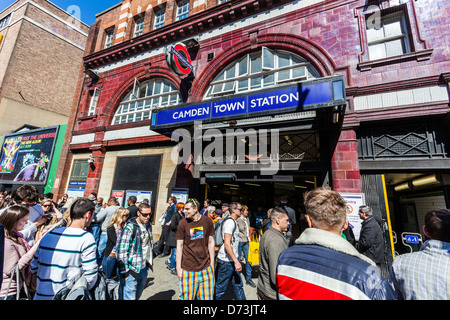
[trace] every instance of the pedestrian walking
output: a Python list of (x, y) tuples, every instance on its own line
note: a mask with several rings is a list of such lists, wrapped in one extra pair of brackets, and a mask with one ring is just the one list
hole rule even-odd
[(245, 262), (245, 266), (243, 272), (246, 282), (246, 284), (256, 289), (256, 284), (252, 281), (252, 268), (249, 262), (248, 255), (249, 257), (249, 244), (251, 240), (250, 237), (250, 228), (249, 213), (247, 205), (242, 205), (241, 217), (237, 218), (237, 223), (239, 230), (239, 241), (238, 252), (237, 257), (240, 258), (243, 254)]
[(114, 213), (107, 227), (107, 241), (105, 249), (103, 253), (102, 266), (104, 271), (107, 278), (110, 279), (117, 275), (117, 250), (120, 238), (124, 227), (128, 219), (129, 215), (129, 210), (120, 206)]
[(116, 197), (110, 197), (107, 202), (106, 206), (102, 208), (98, 214), (97, 214), (95, 223), (101, 224), (101, 232), (98, 244), (98, 265), (101, 265), (102, 261), (103, 253), (106, 247), (107, 237), (107, 227), (115, 211), (118, 209)]
[(90, 289), (96, 284), (98, 273), (98, 266), (96, 260), (96, 246), (94, 236), (85, 230), (90, 224), (94, 215), (95, 207), (93, 202), (85, 198), (81, 198), (76, 201), (70, 209), (70, 216), (71, 222), (69, 226), (51, 230), (42, 238), (31, 263), (31, 271), (37, 274), (37, 285), (34, 300), (51, 300), (58, 291), (64, 287), (73, 278), (83, 272), (87, 282), (87, 288)]
[(342, 236), (343, 230), (349, 226), (346, 215), (346, 202), (340, 194), (328, 188), (319, 188), (304, 194), (306, 216), (309, 228), (305, 230), (295, 242), (295, 245), (282, 252), (279, 258), (277, 269), (277, 276), (278, 298), (284, 300), (390, 300), (395, 298), (392, 287), (382, 276), (380, 270), (372, 260), (361, 254), (346, 240)]
[(201, 215), (207, 215), (208, 213), (208, 207), (211, 206), (211, 201), (209, 199), (205, 199), (204, 202), (203, 207), (200, 212)]
[(161, 257), (168, 257), (170, 254), (170, 247), (168, 244), (168, 238), (170, 231), (170, 226), (172, 217), (176, 212), (176, 204), (177, 202), (176, 197), (172, 196), (167, 200), (169, 205), (164, 215), (164, 219), (162, 223), (162, 227), (161, 236), (158, 242), (158, 245), (156, 249), (156, 253)]
[(266, 230), (261, 238), (259, 251), (260, 271), (258, 279), (257, 291), (258, 297), (262, 300), (277, 300), (276, 272), (278, 259), (282, 251), (286, 250), (288, 247), (284, 233), (288, 230), (289, 224), (289, 218), (286, 212), (281, 207), (272, 208), (270, 215), (270, 227)]
[[(6, 300), (16, 300), (17, 288), (23, 287), (22, 283), (27, 279), (31, 279), (30, 264), (34, 254), (39, 244), (38, 240), (31, 248), (23, 238), (21, 231), (28, 221), (29, 215), (29, 209), (16, 205), (8, 208), (0, 217), (0, 225), (4, 225), (4, 247), (0, 248), (4, 251), (4, 261), (2, 265), (3, 269), (3, 280), (0, 286), (0, 299), (4, 300), (6, 295)], [(19, 267), (20, 279), (17, 280), (15, 271), (17, 263)]]
[(223, 234), (224, 244), (220, 247), (217, 259), (217, 270), (216, 293), (215, 291), (216, 300), (220, 300), (223, 295), (226, 291), (230, 282), (232, 284), (236, 300), (246, 300), (243, 284), (241, 277), (242, 266), (238, 258), (239, 236), (239, 229), (236, 221), (241, 215), (242, 205), (237, 202), (232, 202), (230, 205), (230, 217), (223, 222)]
[(395, 258), (390, 271), (390, 277), (395, 289), (397, 299), (402, 300), (450, 300), (450, 210), (446, 209), (428, 211), (425, 217), (425, 224), (422, 231), (431, 239), (425, 242), (420, 249), (420, 251), (401, 255)]
[(209, 217), (200, 214), (200, 202), (196, 199), (188, 199), (185, 204), (184, 211), (186, 218), (180, 221), (177, 231), (176, 237), (177, 241), (176, 258), (176, 266), (178, 278), (180, 279), (180, 300), (212, 300), (214, 293), (214, 229), (212, 221)]
[(380, 227), (378, 223), (373, 216), (373, 212), (370, 207), (365, 205), (359, 207), (359, 216), (363, 221), (361, 227), (359, 239), (357, 244), (357, 248), (359, 252), (363, 254), (372, 260), (380, 267), (384, 259), (385, 245), (384, 247), (383, 235)]
[(180, 221), (185, 218), (184, 211), (185, 204), (181, 202), (176, 204), (177, 213), (172, 216), (170, 227), (170, 231), (168, 239), (168, 243), (171, 249), (171, 254), (168, 260), (168, 265), (170, 269), (171, 274), (177, 275), (176, 266), (176, 248), (177, 244), (176, 235), (178, 227)]
[(139, 300), (145, 287), (149, 268), (151, 268), (153, 263), (153, 245), (151, 224), (149, 223), (151, 218), (151, 207), (145, 203), (141, 203), (138, 208), (137, 217), (129, 221), (123, 230), (119, 244), (117, 254), (118, 266), (120, 274), (119, 295), (119, 300)]

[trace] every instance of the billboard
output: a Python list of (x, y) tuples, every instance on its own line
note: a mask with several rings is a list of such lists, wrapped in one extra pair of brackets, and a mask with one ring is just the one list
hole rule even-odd
[(0, 156), (0, 183), (7, 183), (18, 184), (22, 183), (33, 184), (45, 184), (47, 180), (53, 155), (54, 148), (58, 133), (58, 127), (52, 127), (48, 128), (33, 130), (6, 135), (2, 144)]

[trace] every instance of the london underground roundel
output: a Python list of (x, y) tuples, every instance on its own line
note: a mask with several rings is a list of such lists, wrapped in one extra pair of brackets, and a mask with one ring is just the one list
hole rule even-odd
[(193, 66), (192, 67), (192, 62), (189, 54), (187, 49), (185, 45), (181, 43), (178, 43), (172, 46), (169, 46), (167, 53), (167, 62), (171, 70), (175, 73), (180, 76), (188, 75), (195, 70)]

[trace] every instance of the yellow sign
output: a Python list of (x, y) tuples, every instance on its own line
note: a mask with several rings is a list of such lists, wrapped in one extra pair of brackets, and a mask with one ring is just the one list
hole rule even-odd
[(0, 35), (0, 44), (1, 44), (4, 36), (1, 34)]

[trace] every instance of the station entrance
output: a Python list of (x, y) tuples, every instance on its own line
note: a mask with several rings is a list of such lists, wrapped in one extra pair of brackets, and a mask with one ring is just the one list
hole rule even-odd
[(254, 212), (262, 209), (265, 213), (269, 209), (280, 205), (280, 201), (283, 197), (287, 198), (289, 207), (293, 208), (296, 213), (296, 223), (293, 227), (293, 235), (295, 240), (306, 226), (305, 225), (303, 198), (303, 194), (307, 191), (312, 190), (317, 187), (320, 180), (320, 175), (311, 173), (289, 173), (270, 176), (253, 176), (250, 174), (239, 174), (234, 181), (220, 181), (220, 179), (207, 179), (205, 186), (205, 195), (207, 199), (211, 200), (211, 204), (217, 208), (221, 208), (222, 203), (238, 202), (248, 206), (250, 213)]

